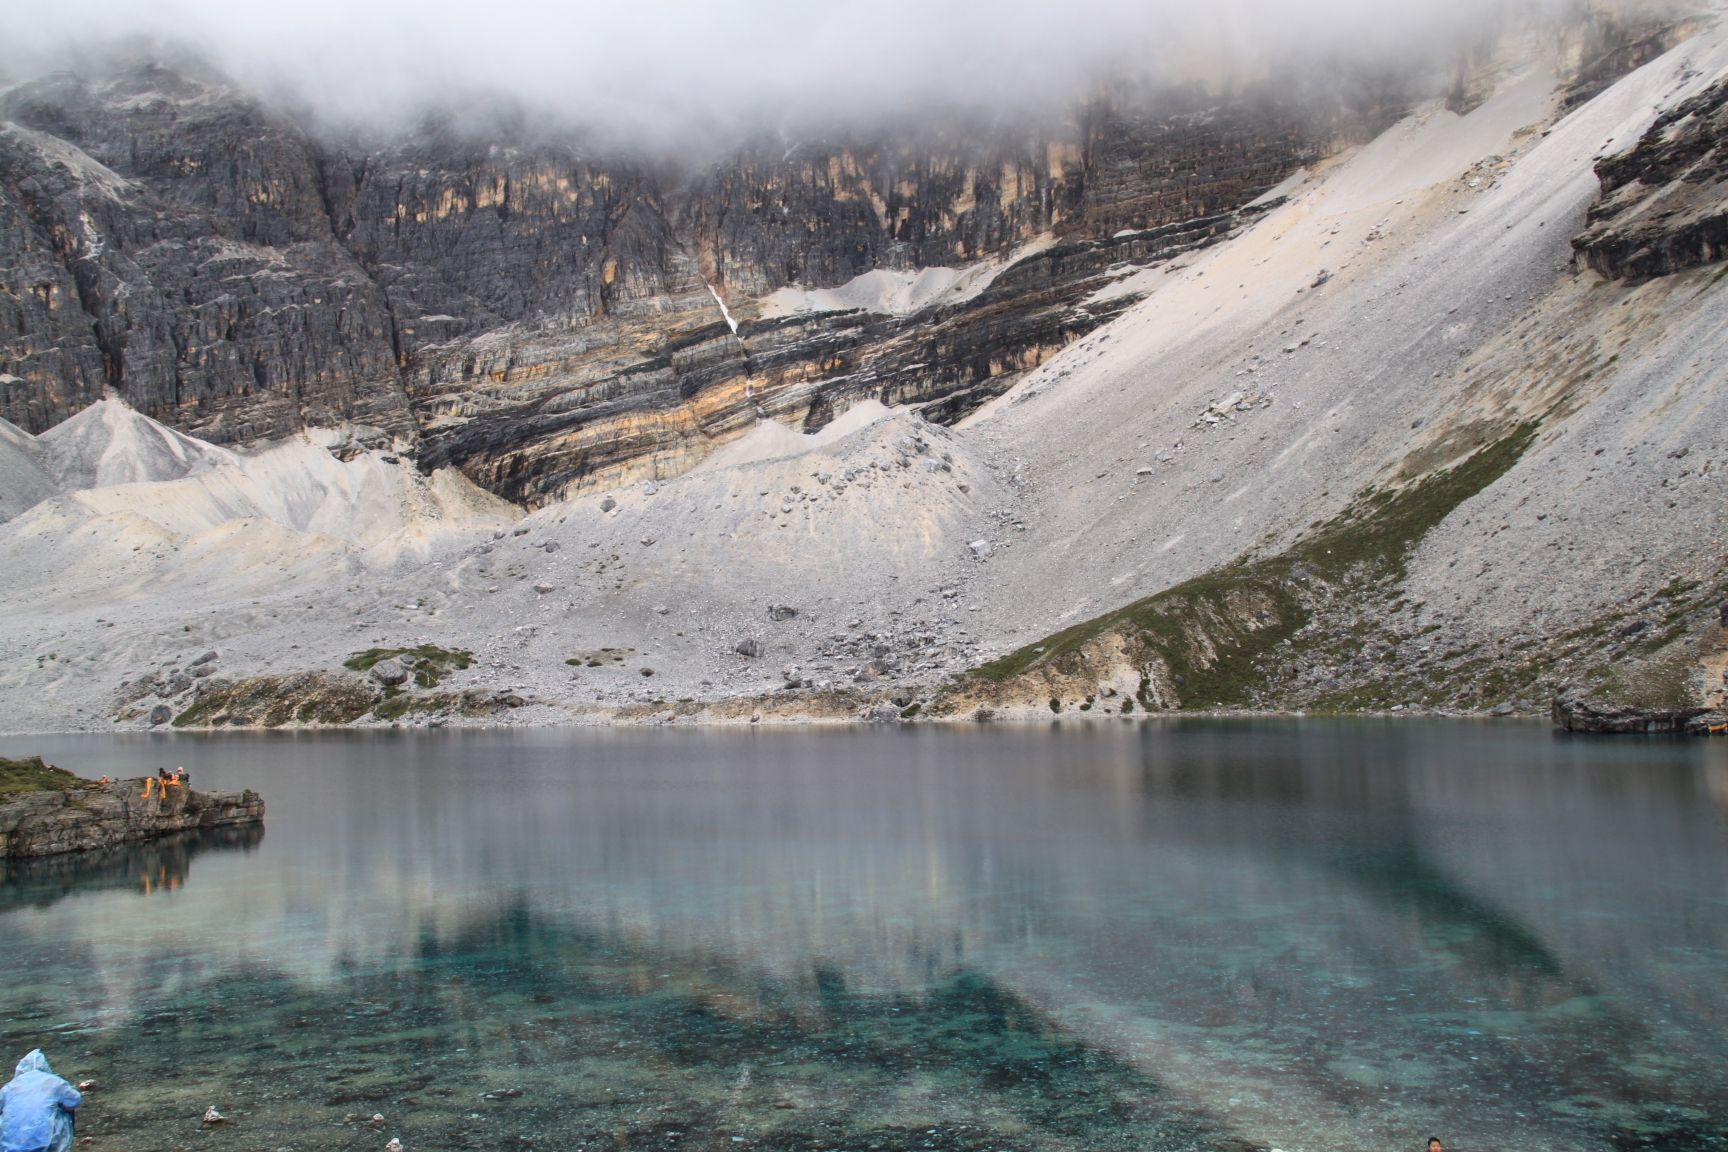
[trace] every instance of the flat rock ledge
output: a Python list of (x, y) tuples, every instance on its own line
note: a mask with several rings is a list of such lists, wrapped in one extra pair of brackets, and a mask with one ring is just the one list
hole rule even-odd
[(1706, 708), (1654, 709), (1590, 698), (1582, 692), (1574, 690), (1556, 695), (1551, 706), (1551, 718), (1555, 728), (1562, 731), (1613, 734), (1659, 734), (1663, 733), (1704, 735), (1723, 732), (1728, 725), (1728, 716)]
[(0, 858), (36, 857), (92, 850), (184, 831), (263, 822), (265, 807), (262, 797), (249, 789), (237, 792), (201, 792), (169, 787), (166, 797), (143, 797), (144, 780), (125, 780), (102, 786), (16, 793), (0, 804)]

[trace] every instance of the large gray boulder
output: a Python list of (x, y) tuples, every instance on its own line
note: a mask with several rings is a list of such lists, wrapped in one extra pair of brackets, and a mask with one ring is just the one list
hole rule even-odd
[(403, 684), (408, 678), (409, 668), (395, 659), (378, 661), (370, 671), (371, 678), (385, 687), (394, 687)]

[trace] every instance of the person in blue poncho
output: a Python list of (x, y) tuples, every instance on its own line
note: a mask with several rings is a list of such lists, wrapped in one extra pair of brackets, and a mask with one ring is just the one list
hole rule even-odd
[(65, 1080), (53, 1074), (45, 1055), (39, 1049), (30, 1051), (16, 1066), (14, 1078), (0, 1090), (0, 1149), (4, 1152), (69, 1152), (74, 1136), (74, 1110), (81, 1104), (81, 1094)]

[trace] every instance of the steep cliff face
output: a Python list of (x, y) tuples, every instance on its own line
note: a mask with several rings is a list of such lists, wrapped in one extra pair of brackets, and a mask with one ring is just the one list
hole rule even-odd
[[(595, 149), (576, 132), (470, 118), (367, 139), (316, 132), (211, 72), (144, 63), (96, 77), (45, 76), (0, 94), (0, 417), (39, 433), (115, 389), (139, 411), (219, 444), (277, 438), (306, 426), (365, 425), (428, 468), (453, 465), (507, 499), (530, 504), (683, 470), (764, 416), (813, 429), (861, 398), (917, 405), (928, 418), (954, 422), (1132, 302), (1092, 303), (1115, 277), (1226, 237), (1245, 219), (1237, 212), (1294, 171), (1372, 137), (1429, 93), (1422, 78), (1282, 75), (1221, 95), (1199, 88), (1112, 88), (1067, 114), (1020, 124), (937, 121), (815, 140), (760, 136), (703, 162)], [(1460, 67), (1452, 93), (1464, 111), (1538, 51), (1553, 56), (1579, 100), (1660, 51), (1686, 30), (1674, 21), (1589, 10), (1552, 25), (1499, 29)], [(946, 269), (975, 285), (896, 307), (864, 303), (799, 309), (773, 303), (777, 293), (844, 289), (865, 277)], [(1708, 218), (1667, 246), (1607, 234), (1588, 257), (1618, 270), (1622, 254), (1715, 244)], [(1687, 187), (1711, 184), (1694, 165)]]
[[(1720, 265), (1606, 285), (1575, 273), (1573, 242), (1599, 198), (1604, 141), (1631, 144), (1671, 111), (1670, 143), (1728, 73), (1728, 32), (1705, 31), (1570, 111), (1545, 57), (1527, 59), (1466, 116), (1433, 104), (1256, 204), (1146, 227), (1054, 226), (963, 268), (879, 267), (825, 287), (807, 279), (745, 297), (687, 225), (685, 182), (649, 168), (614, 208), (656, 267), (615, 266), (613, 285), (655, 273), (689, 290), (591, 299), (554, 313), (448, 268), (478, 326), (409, 348), (396, 362), (415, 414), (421, 469), (440, 455), (542, 506), (523, 517), (462, 495), (449, 522), (426, 512), (383, 523), (413, 472), (402, 452), (369, 447), (336, 467), (319, 434), (257, 454), (188, 446), (105, 403), (37, 438), (12, 433), (13, 472), (61, 477), (57, 455), (98, 461), (89, 478), (0, 525), (0, 693), (14, 727), (368, 723), (752, 720), (808, 716), (1063, 715), (1213, 707), (1531, 712), (1578, 686), (1605, 704), (1674, 713), (1728, 700), (1721, 486), (1728, 412)], [(461, 679), (330, 694), (367, 657), (432, 650), (472, 653)], [(691, 461), (761, 412), (775, 417), (680, 476), (551, 503), (552, 495)], [(159, 443), (212, 466), (118, 489), (100, 483)], [(946, 420), (1018, 376), (1013, 388), (952, 427), (852, 399), (906, 400)], [(355, 150), (348, 170), (375, 181), (389, 157)], [(398, 175), (436, 185), (430, 157)], [(354, 257), (376, 285), (386, 261)], [(626, 227), (612, 223), (605, 246), (622, 252)]]
[[(593, 154), (572, 140), (432, 125), (388, 142), (323, 141), (222, 79), (147, 65), (93, 81), (59, 74), (10, 89), (0, 101), (0, 218), (8, 224), (0, 241), (0, 416), (39, 432), (114, 388), (139, 410), (218, 443), (280, 436), (299, 427), (353, 421), (418, 441), (424, 465), (454, 464), (510, 499), (538, 502), (585, 487), (680, 471), (765, 414), (816, 427), (861, 396), (921, 404), (934, 418), (956, 419), (1111, 313), (1081, 306), (1113, 265), (1161, 258), (1230, 230), (1229, 212), (1342, 142), (1372, 133), (1403, 105), (1380, 95), (1343, 105), (1283, 105), (1266, 94), (1221, 101), (1190, 92), (1103, 99), (1070, 120), (1015, 130), (959, 125), (832, 142), (754, 141), (701, 168)], [(782, 288), (830, 289), (872, 272), (991, 265), (992, 288), (907, 313), (865, 309), (785, 315), (752, 304)]]
[(299, 129), (226, 86), (147, 66), (96, 84), (61, 75), (13, 88), (0, 103), (0, 211), (11, 223), (8, 265), (1, 271), (0, 324), (6, 324), (4, 417), (30, 430), (41, 430), (98, 398), (103, 384), (118, 389), (135, 405), (210, 439), (229, 441), (281, 435), (300, 426), (354, 419), (412, 429), (392, 351), (390, 316), (383, 294), (332, 234), (310, 148)]
[[(1120, 308), (1080, 308), (1112, 266), (1163, 258), (1230, 230), (1230, 213), (1342, 136), (1336, 112), (1303, 116), (1265, 102), (1220, 108), (1187, 98), (1157, 116), (1101, 103), (1076, 122), (1014, 139), (989, 130), (920, 133), (853, 146), (759, 142), (698, 173), (669, 174), (640, 165), (601, 163), (565, 146), (502, 148), (431, 130), (411, 142), (367, 152), (351, 148), (325, 163), (337, 233), (389, 294), (407, 388), (422, 425), (424, 465), (454, 464), (507, 498), (535, 505), (588, 488), (679, 473), (762, 416), (813, 429), (861, 397), (921, 405), (931, 418), (956, 420)], [(989, 292), (907, 316), (856, 310), (789, 316), (763, 313), (753, 302), (786, 287), (832, 288), (874, 271), (1001, 263), (1034, 249), (993, 281)], [(1377, 127), (1393, 106), (1377, 103), (1356, 112), (1362, 131)]]

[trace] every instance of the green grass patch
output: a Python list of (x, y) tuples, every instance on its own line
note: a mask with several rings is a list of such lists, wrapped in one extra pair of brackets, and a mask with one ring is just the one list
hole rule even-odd
[(1689, 681), (1695, 664), (1687, 645), (1675, 645), (1646, 659), (1621, 661), (1588, 669), (1586, 675), (1593, 683), (1589, 694), (1594, 697), (1632, 706), (1656, 710), (1675, 710), (1697, 705)]
[(372, 648), (353, 654), (343, 662), (344, 667), (356, 672), (367, 672), (380, 661), (406, 654), (432, 663), (440, 668), (466, 669), (472, 664), (473, 654), (466, 650), (449, 650), (432, 645), (421, 645), (413, 648)]
[(223, 709), (227, 696), (214, 694), (198, 697), (191, 705), (172, 720), (172, 727), (187, 727), (207, 722)]
[(371, 709), (373, 717), (380, 720), (393, 721), (411, 713), (433, 713), (441, 711), (450, 705), (450, 698), (417, 696), (403, 694), (380, 702)]
[(392, 720), (400, 718), (408, 712), (413, 702), (411, 698), (405, 695), (398, 695), (382, 700), (372, 708), (372, 714), (377, 718), (383, 720)]
[(1367, 566), (1383, 569), (1377, 574), (1402, 579), (1408, 555), (1415, 545), (1463, 502), (1490, 486), (1515, 464), (1534, 439), (1540, 423), (1533, 420), (1515, 428), (1510, 434), (1480, 449), (1453, 468), (1432, 475), (1404, 488), (1369, 490), (1321, 528), (1317, 534), (1291, 548), (1286, 557), (1308, 564), (1335, 582), (1352, 569)]
[(289, 723), (346, 724), (366, 714), (378, 699), (370, 687), (329, 673), (310, 672), (279, 676), (258, 677), (221, 688), (208, 690), (172, 721), (175, 727), (225, 724), (242, 717), (259, 727), (275, 727)]
[(73, 773), (45, 763), (39, 755), (19, 760), (0, 758), (0, 796), (33, 791), (63, 791), (67, 789), (95, 787), (95, 782), (81, 778)]

